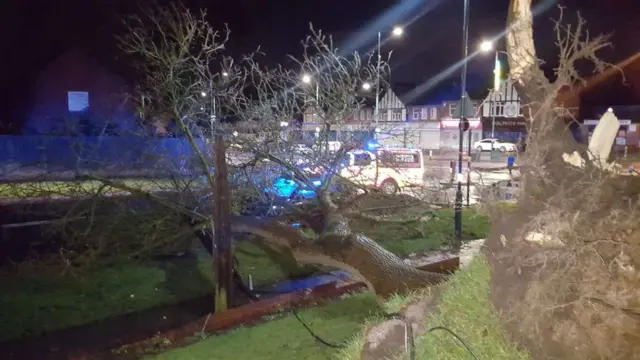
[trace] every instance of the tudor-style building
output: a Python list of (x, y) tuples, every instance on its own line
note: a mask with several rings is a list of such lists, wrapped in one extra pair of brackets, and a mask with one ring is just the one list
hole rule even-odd
[(527, 133), (526, 121), (523, 115), (521, 99), (514, 86), (512, 81), (508, 79), (502, 82), (498, 90), (492, 90), (483, 102), (482, 118), (483, 138), (496, 138), (507, 141), (516, 142), (520, 141)]

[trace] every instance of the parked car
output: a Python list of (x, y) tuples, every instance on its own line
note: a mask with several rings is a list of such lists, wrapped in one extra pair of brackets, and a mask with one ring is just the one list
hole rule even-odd
[(485, 139), (475, 142), (473, 146), (476, 150), (480, 152), (485, 151), (498, 150), (501, 152), (513, 152), (517, 151), (517, 147), (515, 143), (505, 142), (499, 139), (489, 139)]

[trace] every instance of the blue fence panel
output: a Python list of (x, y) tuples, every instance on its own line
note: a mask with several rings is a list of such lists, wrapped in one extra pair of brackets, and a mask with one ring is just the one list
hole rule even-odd
[[(186, 138), (123, 137), (58, 137), (36, 136), (14, 136), (6, 135), (0, 137), (0, 166), (10, 166), (14, 168), (44, 168), (57, 171), (72, 170), (111, 170), (115, 172), (125, 170), (161, 170), (174, 172), (180, 169), (188, 169), (193, 167), (193, 152)], [(197, 139), (198, 145), (201, 149), (205, 149), (207, 143), (202, 139)]]

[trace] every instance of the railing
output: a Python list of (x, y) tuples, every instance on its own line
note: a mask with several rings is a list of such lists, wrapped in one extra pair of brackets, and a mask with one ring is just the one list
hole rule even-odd
[[(54, 172), (93, 170), (98, 170), (115, 174), (128, 171), (149, 172), (160, 169), (172, 169), (189, 168), (192, 156), (192, 150), (185, 138), (123, 137), (108, 136), (94, 137), (58, 137), (36, 136), (0, 136), (0, 178), (6, 178), (10, 173), (41, 172)], [(207, 142), (200, 139), (199, 144), (203, 149)]]

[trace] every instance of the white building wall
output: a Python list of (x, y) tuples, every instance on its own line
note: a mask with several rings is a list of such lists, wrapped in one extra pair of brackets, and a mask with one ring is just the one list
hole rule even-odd
[(483, 103), (482, 116), (485, 117), (504, 117), (513, 118), (522, 115), (521, 100), (511, 80), (506, 80), (502, 82), (498, 91), (491, 91)]

